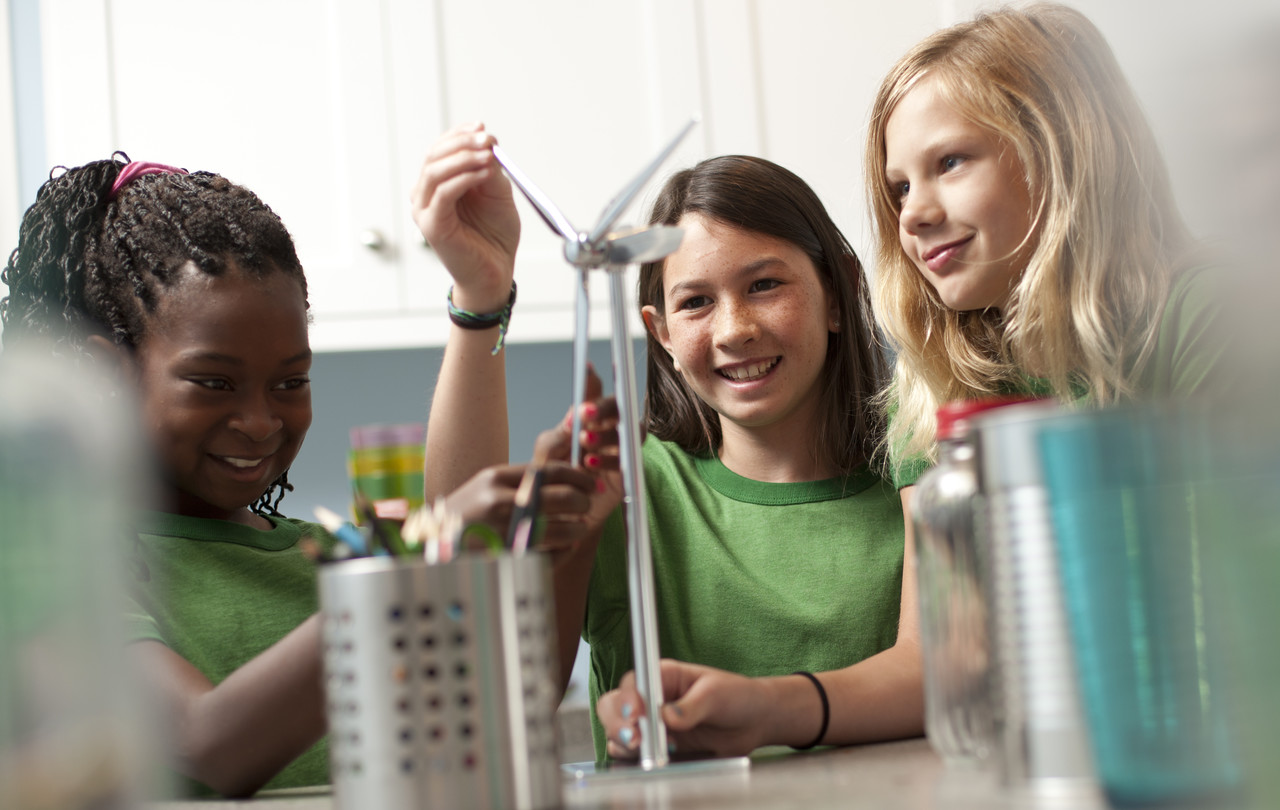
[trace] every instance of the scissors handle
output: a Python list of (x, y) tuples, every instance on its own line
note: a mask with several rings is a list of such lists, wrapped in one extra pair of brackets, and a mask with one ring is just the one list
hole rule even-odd
[(540, 506), (540, 492), (544, 477), (544, 468), (531, 465), (526, 471), (517, 490), (514, 508), (508, 530), (508, 544), (514, 553), (525, 553), (533, 544), (534, 540), (533, 536), (537, 516)]

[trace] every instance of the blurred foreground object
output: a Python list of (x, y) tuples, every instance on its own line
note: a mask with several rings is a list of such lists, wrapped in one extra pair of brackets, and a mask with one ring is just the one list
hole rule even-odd
[(1025, 401), (1023, 397), (949, 402), (937, 411), (939, 463), (919, 477), (912, 509), (917, 549), (917, 569), (926, 706), (925, 731), (931, 745), (949, 764), (976, 764), (987, 760), (996, 744), (992, 718), (991, 670), (993, 653), (988, 636), (987, 561), (976, 534), (973, 506), (979, 491), (969, 422), (981, 412)]
[(987, 544), (991, 630), (998, 657), (993, 705), (1004, 781), (1008, 787), (1085, 803), (1094, 778), (1111, 806), (1276, 807), (1280, 794), (1274, 759), (1280, 748), (1280, 705), (1273, 695), (1280, 671), (1274, 619), (1280, 608), (1273, 581), (1280, 568), (1280, 458), (1270, 400), (1254, 396), (1229, 405), (1187, 401), (1079, 411), (1034, 405), (1017, 406), (975, 417), (979, 477), (978, 538)]
[(124, 593), (119, 572), (130, 545), (122, 542), (144, 479), (130, 398), (88, 362), (75, 367), (53, 357), (51, 352), (23, 354), (11, 349), (0, 355), (0, 807), (10, 810), (111, 810), (134, 806), (141, 784), (145, 732), (125, 669), (123, 637)]
[(1004, 407), (975, 416), (973, 426), (980, 504), (975, 517), (983, 535), (990, 634), (995, 663), (992, 691), (1000, 776), (1006, 787), (1022, 796), (1054, 796), (1075, 806), (1094, 806), (1098, 800), (1096, 772), (1090, 754), (1087, 728), (1076, 679), (1075, 652), (1068, 632), (1051, 515), (1051, 498), (1037, 451), (1036, 436), (1043, 423), (1063, 411), (1052, 400)]
[(1187, 159), (1180, 171), (1192, 173), (1187, 198), (1203, 215), (1197, 219), (1214, 248), (1230, 258), (1237, 275), (1232, 285), (1231, 323), (1238, 332), (1241, 350), (1234, 359), (1241, 384), (1228, 392), (1231, 408), (1215, 414), (1211, 426), (1215, 484), (1206, 515), (1214, 527), (1209, 570), (1220, 599), (1220, 626), (1228, 656), (1223, 668), (1232, 699), (1232, 725), (1244, 769), (1249, 807), (1280, 808), (1280, 702), (1275, 693), (1280, 680), (1280, 636), (1274, 619), (1280, 614), (1280, 596), (1275, 584), (1280, 568), (1280, 407), (1280, 321), (1274, 309), (1280, 293), (1275, 254), (1275, 223), (1280, 220), (1280, 84), (1280, 6), (1259, 2), (1219, 16), (1231, 26), (1229, 35), (1183, 50), (1167, 72), (1183, 104)]
[(1191, 406), (1148, 407), (1073, 414), (1048, 420), (1039, 429), (1039, 448), (1051, 497), (1065, 605), (1069, 615), (1079, 680), (1100, 780), (1111, 802), (1125, 805), (1225, 798), (1241, 788), (1241, 768), (1229, 728), (1228, 661), (1221, 610), (1226, 593), (1212, 575), (1213, 560), (1229, 548), (1235, 528), (1212, 509), (1218, 486), (1207, 419)]

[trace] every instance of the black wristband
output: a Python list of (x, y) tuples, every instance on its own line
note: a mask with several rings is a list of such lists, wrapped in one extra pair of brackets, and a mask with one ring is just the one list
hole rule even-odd
[(475, 313), (455, 307), (452, 300), (452, 286), (448, 293), (448, 314), (451, 322), (461, 328), (469, 330), (484, 330), (496, 327), (499, 328), (499, 336), (496, 344), (491, 353), (496, 355), (502, 348), (510, 321), (511, 314), (517, 295), (517, 286), (513, 280), (508, 302), (504, 308), (494, 313)]
[(830, 708), (828, 698), (823, 686), (815, 675), (806, 671), (798, 671), (791, 674), (802, 676), (810, 680), (817, 690), (821, 702), (822, 712), (822, 722), (817, 736), (809, 744), (801, 746), (790, 746), (796, 750), (808, 750), (820, 745), (827, 732), (830, 718)]

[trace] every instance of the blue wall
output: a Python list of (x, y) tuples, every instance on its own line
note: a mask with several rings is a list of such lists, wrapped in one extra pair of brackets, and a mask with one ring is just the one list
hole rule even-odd
[[(444, 349), (425, 349), (323, 353), (314, 358), (312, 376), (314, 420), (304, 446), (289, 475), (295, 489), (280, 506), (284, 513), (308, 519), (318, 503), (344, 513), (350, 497), (346, 471), (349, 427), (368, 424), (425, 421)], [(571, 399), (571, 343), (507, 344), (507, 356), (511, 459), (517, 463), (529, 460), (537, 435), (564, 417)], [(591, 360), (604, 378), (607, 392), (613, 388), (608, 372), (611, 362), (608, 341), (593, 341), (590, 353)], [(640, 385), (643, 391), (644, 342), (637, 340), (636, 351)]]

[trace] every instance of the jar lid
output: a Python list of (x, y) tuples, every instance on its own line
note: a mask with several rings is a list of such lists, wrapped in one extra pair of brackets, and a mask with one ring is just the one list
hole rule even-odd
[(977, 414), (990, 410), (1011, 405), (1037, 401), (1038, 398), (1030, 396), (1002, 396), (968, 400), (958, 400), (946, 403), (937, 410), (937, 440), (947, 440), (958, 437), (968, 431), (968, 420)]

